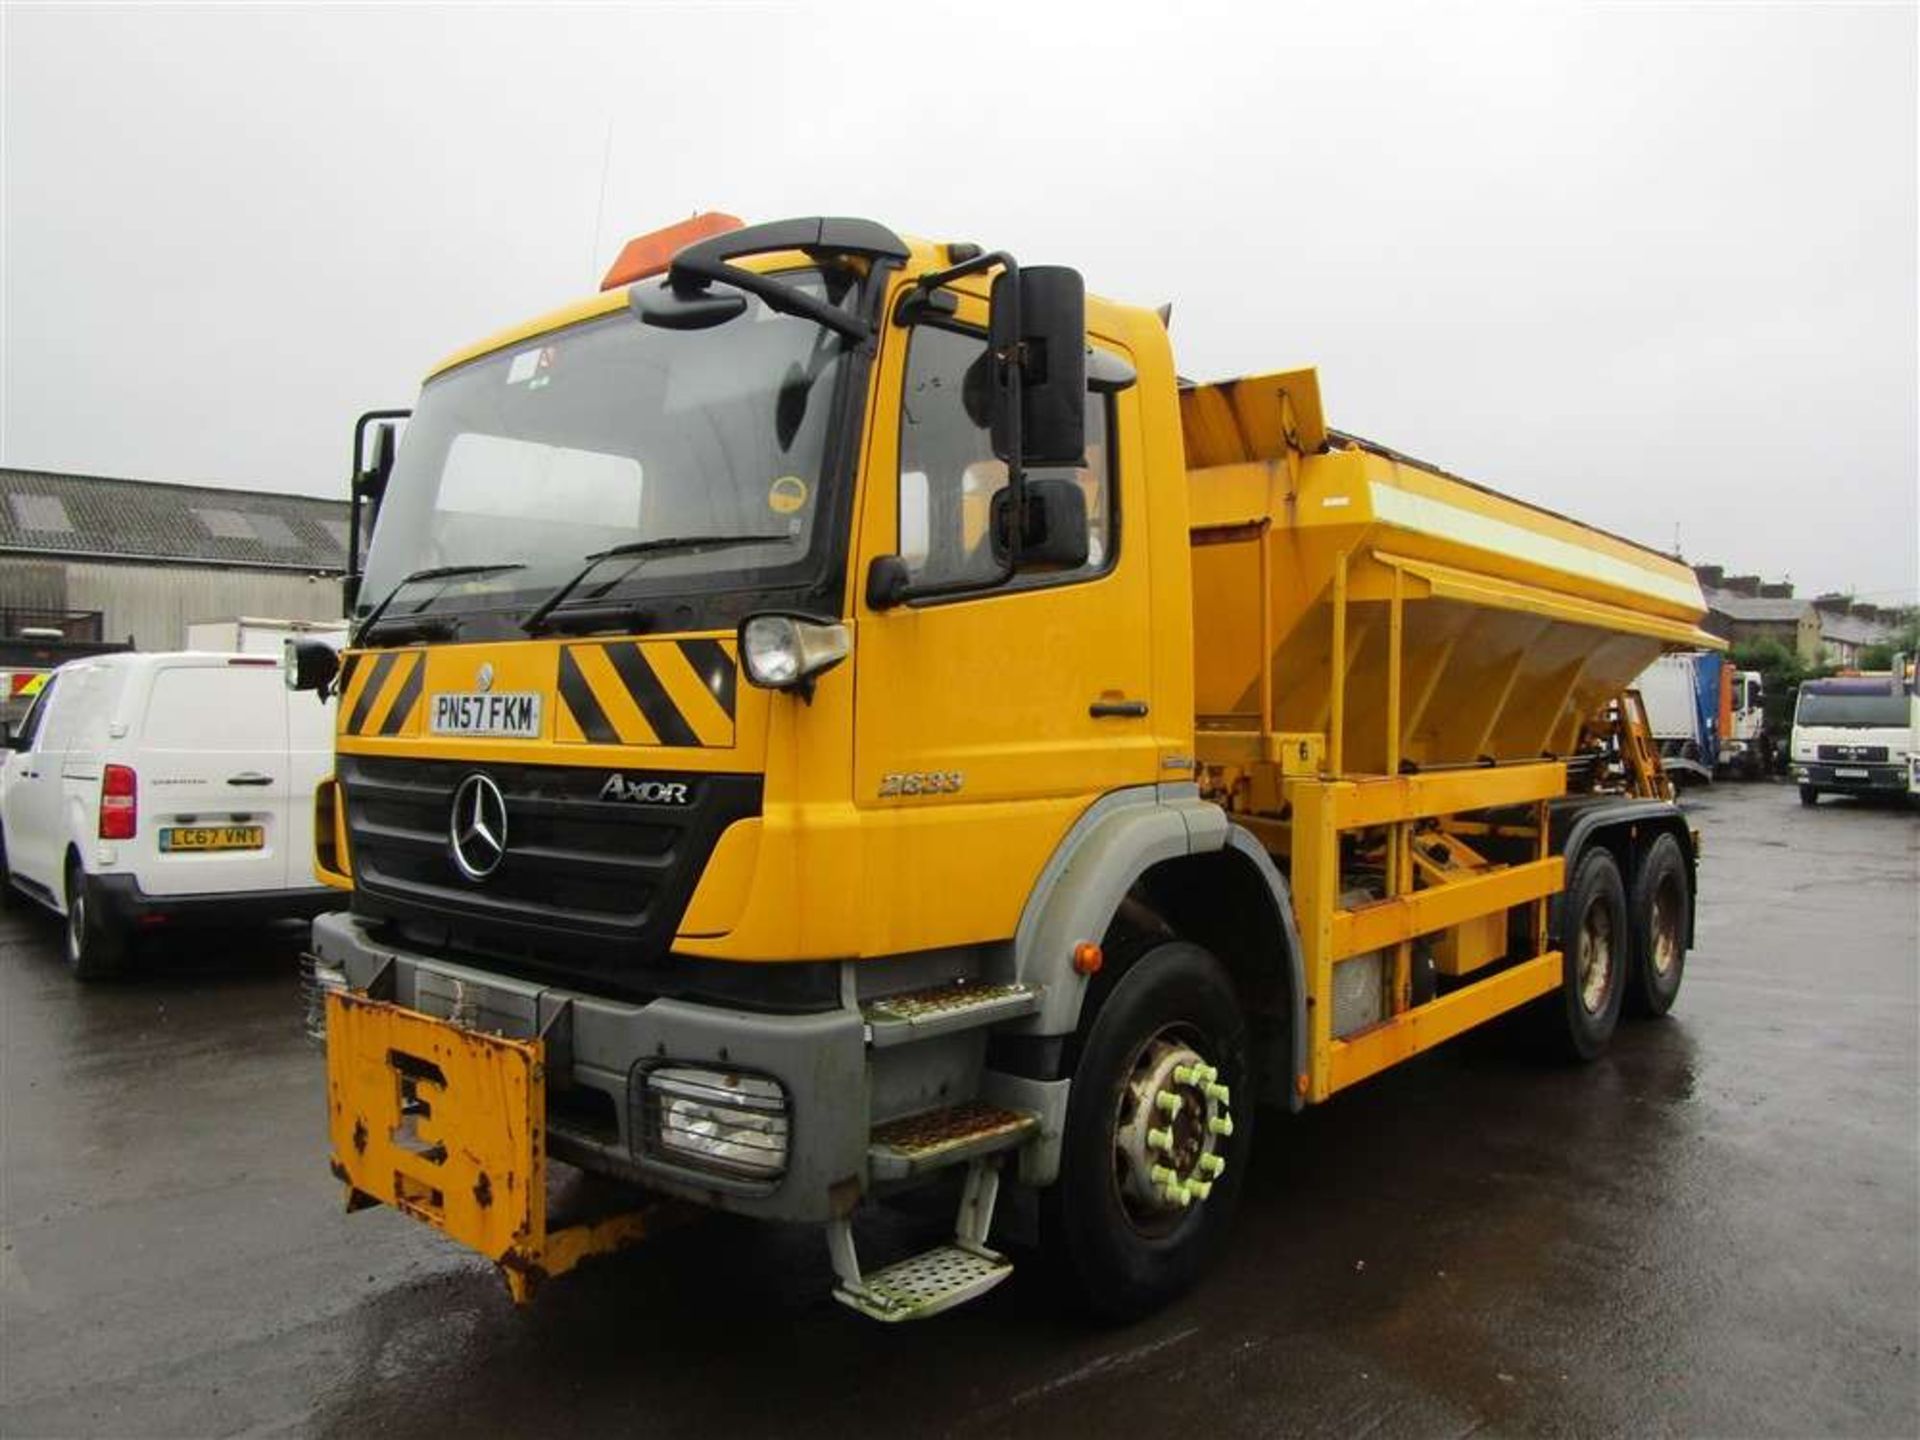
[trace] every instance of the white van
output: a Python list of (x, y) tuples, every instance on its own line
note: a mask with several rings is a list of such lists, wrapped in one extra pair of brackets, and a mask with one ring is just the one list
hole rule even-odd
[(0, 797), (0, 887), (24, 893), (66, 918), (68, 964), (82, 980), (106, 976), (121, 968), (138, 933), (192, 922), (234, 923), (319, 913), (338, 897), (317, 885), (311, 870), (313, 795), (331, 769), (333, 705), (285, 688), (278, 658), (256, 655), (124, 653), (73, 661), (56, 670), (15, 734), (8, 738)]

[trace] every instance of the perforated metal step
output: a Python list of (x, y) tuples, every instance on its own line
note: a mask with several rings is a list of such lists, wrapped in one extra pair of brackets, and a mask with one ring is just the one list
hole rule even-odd
[(862, 1007), (872, 1045), (879, 1046), (898, 1044), (1033, 1013), (1040, 1007), (1041, 989), (1024, 984), (954, 983), (868, 1001)]
[(873, 1129), (868, 1150), (869, 1167), (874, 1180), (899, 1179), (969, 1161), (977, 1157), (1018, 1146), (1038, 1129), (1038, 1118), (1030, 1113), (1011, 1110), (977, 1101), (973, 1101), (888, 1122)]
[(835, 1298), (870, 1318), (890, 1322), (924, 1318), (975, 1298), (993, 1288), (1013, 1272), (1012, 1262), (985, 1248), (952, 1243), (915, 1255), (864, 1277), (857, 1289), (842, 1285), (834, 1290)]

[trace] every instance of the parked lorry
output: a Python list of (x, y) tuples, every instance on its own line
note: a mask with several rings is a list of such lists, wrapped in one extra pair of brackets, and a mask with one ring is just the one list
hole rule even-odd
[[(355, 497), (379, 506), (348, 652), (294, 646), (289, 684), (338, 687), (337, 775), (317, 795), (318, 872), (341, 897), (312, 933), (325, 1036), (332, 1162), (352, 1207), (391, 1205), (496, 1260), (514, 1294), (701, 1207), (821, 1226), (844, 1303), (884, 1321), (924, 1316), (981, 1293), (1010, 1270), (989, 1237), (1001, 1180), (1037, 1191), (1037, 1235), (1091, 1311), (1137, 1315), (1181, 1291), (1219, 1254), (1248, 1171), (1257, 1102), (1299, 1111), (1502, 1014), (1529, 1006), (1573, 1057), (1602, 1052), (1624, 1007), (1659, 1014), (1673, 1004), (1693, 931), (1696, 838), (1671, 803), (1608, 788), (1604, 739), (1623, 687), (1665, 648), (1709, 645), (1694, 577), (1675, 561), (1329, 428), (1312, 369), (1189, 385), (1156, 312), (1085, 297), (1077, 273), (834, 218), (734, 228), (711, 217), (631, 244), (597, 296), (460, 352), (429, 378), (398, 451), (379, 422), (357, 432)], [(952, 1241), (879, 1267), (858, 1253), (852, 1222), (862, 1207), (944, 1178), (957, 1193)], [(583, 1209), (579, 1172), (632, 1185), (627, 1204)], [(1660, 778), (1641, 734), (1622, 750), (1646, 791)]]
[(1896, 657), (1894, 668), (1885, 672), (1858, 672), (1803, 681), (1797, 697), (1791, 741), (1791, 761), (1802, 804), (1814, 806), (1823, 794), (1913, 795), (1920, 786), (1920, 702), (1906, 657)]
[(317, 621), (242, 616), (233, 618), (189, 622), (184, 649), (191, 651), (257, 654), (280, 656), (289, 639), (310, 638), (329, 640), (336, 648), (345, 642), (347, 626), (345, 620)]
[(1681, 783), (1706, 783), (1729, 773), (1752, 779), (1768, 772), (1772, 752), (1764, 724), (1762, 677), (1755, 671), (1733, 669), (1716, 651), (1690, 651), (1662, 654), (1633, 682), (1645, 705), (1649, 727), (1666, 771)]

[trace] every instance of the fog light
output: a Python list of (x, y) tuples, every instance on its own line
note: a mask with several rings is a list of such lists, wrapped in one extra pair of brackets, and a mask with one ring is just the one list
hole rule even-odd
[(309, 1039), (323, 1046), (326, 1040), (327, 994), (347, 989), (346, 977), (342, 969), (315, 955), (306, 954), (301, 957), (301, 974), (300, 987), (304, 1012), (304, 1030)]
[(649, 1139), (659, 1157), (702, 1169), (760, 1180), (781, 1175), (787, 1166), (789, 1124), (785, 1094), (778, 1082), (764, 1076), (683, 1066), (655, 1068), (645, 1077)]

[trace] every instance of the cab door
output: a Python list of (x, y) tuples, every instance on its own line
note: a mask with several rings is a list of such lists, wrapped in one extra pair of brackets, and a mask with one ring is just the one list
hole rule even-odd
[(963, 401), (968, 371), (984, 352), (985, 305), (965, 296), (958, 314), (890, 331), (878, 381), (856, 590), (875, 556), (898, 554), (916, 585), (960, 585), (959, 592), (874, 610), (857, 598), (854, 798), (866, 833), (865, 885), (887, 903), (867, 906), (867, 953), (899, 952), (1008, 937), (1039, 869), (1074, 818), (1106, 791), (1156, 781), (1160, 750), (1153, 686), (1139, 409), (1133, 392), (1088, 397), (1088, 465), (1074, 474), (1088, 499), (1089, 560), (1080, 570), (997, 581), (986, 532), (992, 497), (1007, 481), (980, 415)]

